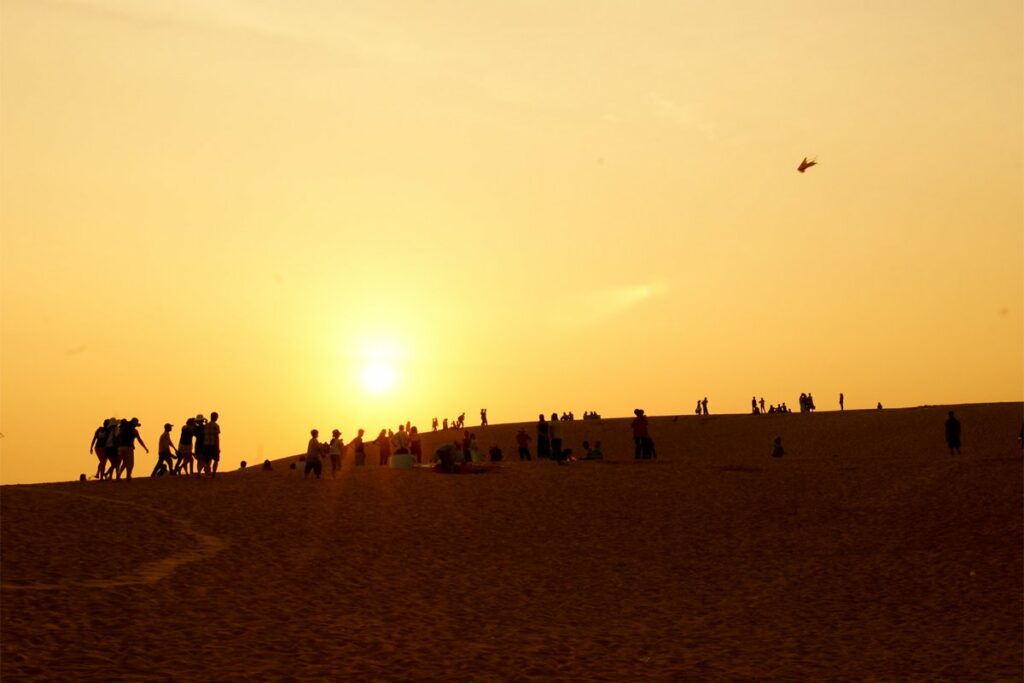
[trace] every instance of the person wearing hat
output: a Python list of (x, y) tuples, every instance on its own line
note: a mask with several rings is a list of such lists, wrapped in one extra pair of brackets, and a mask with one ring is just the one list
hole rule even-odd
[(331, 463), (331, 475), (333, 479), (341, 468), (341, 463), (344, 444), (341, 438), (341, 431), (335, 428), (332, 432), (332, 439), (329, 446), (329, 452)]
[(634, 410), (635, 418), (631, 424), (633, 434), (635, 449), (635, 459), (650, 458), (649, 450), (647, 444), (649, 440), (648, 421), (643, 410), (638, 408)]
[(121, 461), (117, 471), (117, 478), (119, 480), (123, 471), (126, 476), (126, 480), (131, 480), (134, 467), (134, 444), (136, 440), (149, 453), (148, 449), (137, 430), (141, 425), (138, 418), (134, 417), (130, 420), (122, 420), (118, 433), (118, 454)]
[(158, 445), (158, 459), (150, 477), (174, 472), (174, 457), (171, 452), (175, 450), (172, 443), (171, 432), (173, 425), (170, 423), (165, 423), (163, 432), (160, 437)]

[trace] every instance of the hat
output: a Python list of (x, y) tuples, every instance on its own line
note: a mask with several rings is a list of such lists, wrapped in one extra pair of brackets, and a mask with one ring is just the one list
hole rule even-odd
[(141, 426), (141, 424), (138, 418), (137, 417), (133, 417), (130, 421), (132, 423), (136, 426)]
[(333, 435), (340, 435), (341, 433), (341, 431), (337, 429), (332, 430), (332, 432)]
[(634, 414), (638, 416), (642, 415), (644, 411), (641, 409), (638, 408), (634, 410)]
[(201, 420), (205, 420), (205, 417), (202, 415), (204, 414), (197, 414), (196, 418), (194, 418), (198, 421)]
[(170, 423), (165, 423), (164, 426), (165, 429), (169, 429), (173, 427), (174, 426)]

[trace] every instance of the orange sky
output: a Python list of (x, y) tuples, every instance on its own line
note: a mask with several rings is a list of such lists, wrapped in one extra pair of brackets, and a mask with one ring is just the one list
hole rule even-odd
[[(705, 394), (713, 412), (746, 411), (753, 392), (774, 404), (812, 390), (820, 408), (832, 409), (841, 390), (852, 408), (1024, 399), (1024, 21), (1020, 2), (827, 2), (643, 3), (563, 2), (479, 3), (90, 0), (5, 0), (0, 9), (0, 433), (0, 478), (4, 483), (68, 479), (96, 468), (87, 449), (93, 430), (105, 416), (140, 417), (143, 437), (154, 447), (163, 422), (220, 411), (226, 464), (302, 451), (310, 427), (377, 430), (384, 425), (489, 410), (493, 421), (520, 421), (557, 410), (688, 414)], [(369, 365), (385, 366), (396, 375), (392, 389), (372, 392), (362, 378)], [(821, 162), (802, 175), (794, 170), (805, 154)]]

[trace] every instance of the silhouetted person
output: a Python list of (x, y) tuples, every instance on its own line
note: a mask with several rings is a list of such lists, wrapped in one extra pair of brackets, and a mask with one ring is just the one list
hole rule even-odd
[(540, 414), (537, 426), (537, 449), (538, 459), (545, 459), (550, 458), (551, 453), (550, 448), (549, 423), (547, 423), (543, 414)]
[(480, 411), (481, 422), (481, 426), (488, 426), (487, 410), (486, 408), (482, 408)]
[(760, 406), (760, 412), (763, 414), (765, 411), (765, 402), (763, 397), (761, 397), (759, 402)]
[(459, 444), (453, 442), (444, 444), (437, 448), (434, 455), (434, 459), (437, 463), (437, 470), (444, 473), (452, 473), (457, 471), (456, 454), (462, 449)]
[(304, 475), (305, 479), (311, 471), (315, 474), (316, 478), (319, 479), (322, 471), (321, 452), (321, 445), (318, 440), (318, 430), (314, 429), (310, 431), (311, 437), (308, 443), (305, 460)]
[(118, 448), (120, 461), (120, 466), (117, 472), (117, 478), (120, 479), (121, 472), (124, 471), (127, 480), (131, 480), (134, 467), (134, 445), (136, 441), (149, 453), (148, 449), (142, 439), (137, 428), (141, 425), (138, 419), (134, 417), (130, 420), (123, 420), (120, 425), (118, 438), (119, 442)]
[(110, 418), (106, 436), (105, 453), (109, 467), (105, 475), (107, 479), (111, 478), (119, 468), (120, 462), (118, 441), (119, 421), (115, 418)]
[(529, 442), (531, 441), (531, 437), (526, 433), (525, 429), (520, 428), (515, 437), (518, 449), (519, 461), (530, 461), (532, 460), (529, 448)]
[(438, 431), (438, 424), (439, 426), (438, 418), (434, 417), (432, 420), (432, 431), (434, 432)]
[(702, 413), (702, 405), (700, 400), (698, 400), (696, 404), (695, 414), (699, 417)]
[(443, 420), (443, 429), (446, 430), (448, 429), (448, 420), (449, 419), (445, 418)]
[(783, 448), (782, 441), (782, 436), (776, 437), (773, 443), (771, 454), (771, 457), (775, 458), (779, 458), (783, 456), (785, 452)]
[(210, 463), (207, 457), (207, 451), (204, 446), (206, 419), (201, 413), (195, 417), (193, 430), (194, 434), (194, 453), (196, 474), (197, 478), (204, 472), (210, 473)]
[(379, 450), (379, 465), (387, 465), (391, 452), (391, 442), (386, 434), (386, 430), (382, 429), (375, 441), (375, 443)]
[(841, 392), (839, 395), (839, 403), (841, 411), (842, 413), (844, 410), (844, 394)]
[(193, 458), (193, 443), (195, 422), (195, 418), (189, 417), (181, 428), (180, 431), (177, 449), (177, 458), (174, 469), (176, 474), (180, 474), (184, 470), (186, 474), (192, 474), (194, 469)]
[(562, 427), (558, 422), (557, 414), (553, 413), (549, 425), (549, 432), (551, 443), (551, 455), (558, 461), (562, 461)]
[(262, 466), (262, 470), (265, 471), (272, 471), (273, 467), (270, 460), (266, 458)]
[(709, 415), (708, 408), (708, 400), (705, 396), (701, 402), (702, 412), (704, 416), (705, 416)]
[(220, 427), (218, 423), (219, 414), (212, 411), (210, 421), (204, 426), (204, 448), (206, 452), (208, 462), (212, 464), (211, 476), (215, 476), (218, 469), (220, 457)]
[(410, 450), (418, 465), (422, 462), (422, 444), (421, 437), (416, 426), (412, 426), (409, 434), (410, 444)]
[(648, 421), (642, 409), (638, 408), (634, 410), (635, 419), (631, 422), (631, 427), (634, 441), (635, 451), (635, 459), (645, 458), (649, 457), (647, 443), (645, 443), (649, 440)]
[(752, 414), (758, 414), (759, 412), (756, 397), (752, 397), (751, 403), (752, 409)]
[(110, 426), (110, 420), (106, 419), (95, 431), (90, 446), (90, 453), (94, 453), (97, 457), (98, 461), (97, 473), (95, 478), (100, 479), (104, 478), (108, 458), (106, 450), (107, 432)]
[(395, 446), (395, 453), (409, 454), (409, 438), (404, 425), (399, 425), (399, 431), (394, 435), (393, 442)]
[(355, 466), (365, 466), (366, 457), (365, 444), (363, 438), (365, 430), (361, 428), (357, 431), (357, 435), (350, 444), (353, 449)]
[(174, 457), (171, 452), (174, 448), (172, 443), (171, 432), (173, 425), (170, 423), (165, 423), (163, 432), (160, 436), (158, 444), (158, 460), (150, 476), (153, 477), (166, 473), (170, 473), (174, 472)]
[(809, 392), (807, 395), (807, 399), (808, 407), (809, 411), (813, 411), (817, 409), (814, 403), (812, 394)]
[(503, 453), (500, 447), (496, 444), (492, 444), (490, 448), (488, 453), (490, 462), (499, 462), (503, 460)]
[(951, 455), (956, 455), (960, 454), (961, 444), (961, 426), (959, 421), (955, 418), (954, 411), (948, 411), (948, 418), (945, 423), (945, 438)]
[(582, 446), (584, 453), (584, 460), (603, 460), (603, 454), (600, 440), (596, 440), (592, 448), (587, 440), (582, 441)]
[(329, 452), (331, 464), (331, 475), (333, 479), (341, 468), (342, 454), (344, 448), (344, 444), (341, 438), (341, 431), (335, 428), (332, 432), (332, 439), (329, 445)]
[(883, 406), (881, 402), (878, 402), (876, 408), (878, 410), (882, 410), (883, 408)]

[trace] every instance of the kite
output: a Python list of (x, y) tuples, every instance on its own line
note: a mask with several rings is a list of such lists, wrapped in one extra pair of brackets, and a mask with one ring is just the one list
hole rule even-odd
[(805, 157), (797, 169), (800, 173), (804, 173), (808, 168), (817, 164), (816, 160), (809, 160)]

